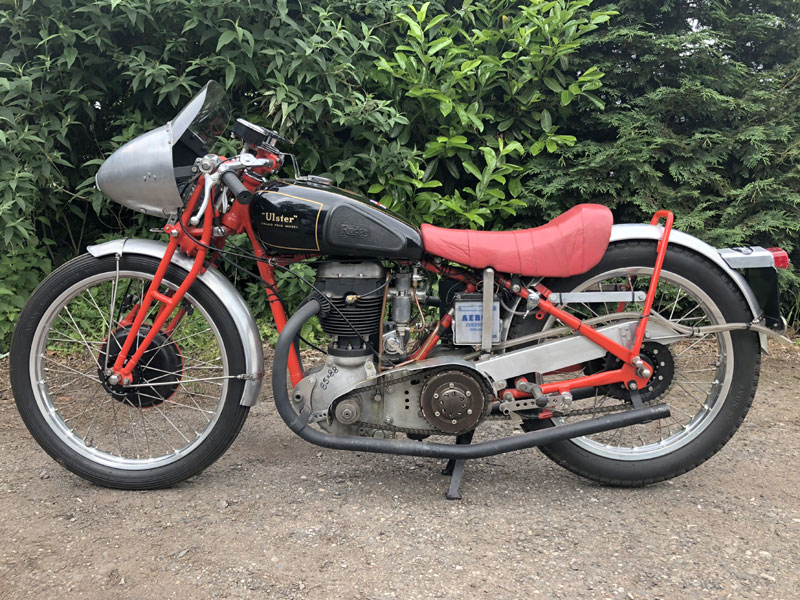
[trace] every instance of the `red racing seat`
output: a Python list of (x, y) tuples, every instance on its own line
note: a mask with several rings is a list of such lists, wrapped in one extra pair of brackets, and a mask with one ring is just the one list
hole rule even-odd
[(567, 277), (585, 272), (598, 264), (605, 252), (609, 242), (613, 218), (611, 211), (605, 206), (594, 204), (582, 204), (574, 207), (542, 226), (529, 229), (510, 231), (480, 231), (440, 228), (424, 223), (421, 228), (425, 252), (462, 264), (476, 268), (492, 267), (499, 272), (530, 276)]

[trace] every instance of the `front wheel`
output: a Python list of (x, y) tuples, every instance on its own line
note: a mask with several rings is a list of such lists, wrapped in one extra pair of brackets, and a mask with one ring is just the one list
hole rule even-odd
[[(710, 458), (730, 439), (745, 417), (753, 400), (759, 375), (760, 355), (757, 335), (746, 331), (728, 331), (704, 336), (665, 340), (646, 339), (641, 351), (642, 358), (652, 366), (653, 375), (648, 385), (640, 391), (645, 403), (668, 403), (672, 413), (670, 418), (561, 442), (540, 448), (543, 453), (560, 465), (579, 475), (610, 485), (635, 486), (665, 480), (687, 472)], [(697, 327), (752, 320), (749, 309), (737, 286), (716, 266), (688, 250), (669, 246), (653, 306), (654, 312), (675, 323)], [(656, 244), (651, 242), (625, 242), (611, 245), (601, 262), (589, 272), (575, 277), (544, 282), (553, 292), (620, 291), (647, 290), (656, 256)], [(580, 411), (582, 418), (630, 408), (630, 396), (621, 384), (584, 391), (572, 404), (572, 413)], [(582, 318), (595, 318), (624, 311), (641, 312), (642, 304), (615, 305), (593, 303), (568, 306), (569, 311)], [(510, 338), (547, 329), (555, 325), (552, 320), (529, 317), (512, 323)], [(619, 362), (609, 354), (604, 358), (573, 366), (573, 375), (585, 375), (619, 367)], [(563, 417), (552, 421), (531, 419), (523, 421), (523, 429), (528, 431), (573, 421), (579, 417)], [(545, 381), (564, 379), (568, 374), (542, 374)]]
[[(130, 255), (96, 258), (85, 254), (55, 270), (33, 293), (18, 321), (11, 347), (11, 381), (18, 409), (31, 434), (48, 454), (69, 470), (94, 483), (120, 489), (152, 489), (170, 486), (200, 472), (216, 460), (234, 441), (250, 409), (239, 404), (245, 383), (235, 375), (245, 372), (244, 350), (226, 306), (198, 279), (134, 368), (134, 384), (125, 388), (111, 385), (104, 375), (130, 334), (130, 324), (160, 262), (150, 257)], [(178, 287), (187, 273), (173, 265), (168, 269), (159, 292), (169, 295)], [(154, 303), (133, 343), (134, 351), (147, 333), (160, 305)]]

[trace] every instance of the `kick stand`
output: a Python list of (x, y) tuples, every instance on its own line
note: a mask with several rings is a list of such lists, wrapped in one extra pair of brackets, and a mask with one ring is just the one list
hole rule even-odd
[[(450, 475), (451, 479), (448, 491), (446, 493), (447, 500), (458, 500), (462, 499), (460, 488), (465, 466), (465, 460), (461, 459), (450, 459), (442, 472), (443, 475)], [(470, 444), (474, 434), (474, 430), (456, 436), (456, 444), (461, 445)]]

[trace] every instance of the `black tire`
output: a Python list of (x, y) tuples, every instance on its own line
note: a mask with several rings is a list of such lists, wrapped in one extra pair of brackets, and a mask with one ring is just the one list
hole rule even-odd
[[(707, 411), (703, 402), (691, 421), (673, 434), (670, 427), (664, 450), (655, 449), (650, 457), (645, 450), (650, 447), (643, 438), (641, 449), (609, 446), (609, 450), (587, 438), (579, 438), (542, 447), (541, 451), (559, 465), (579, 475), (608, 485), (625, 486), (640, 486), (669, 479), (689, 471), (706, 461), (724, 446), (742, 423), (753, 401), (760, 370), (760, 350), (758, 335), (744, 330), (711, 336), (718, 345), (724, 343), (733, 357), (726, 354), (722, 366), (716, 365), (706, 402), (711, 408)], [(684, 248), (670, 246), (665, 260), (663, 277), (682, 278), (705, 293), (708, 298), (698, 303), (707, 314), (718, 308), (724, 322), (749, 322), (753, 317), (737, 285), (713, 263)], [(655, 243), (642, 241), (611, 244), (600, 264), (587, 273), (566, 279), (553, 279), (543, 283), (554, 292), (579, 291), (592, 280), (623, 269), (652, 268), (656, 255)], [(513, 323), (508, 338), (541, 331), (547, 322), (530, 317)], [(667, 395), (672, 398), (673, 389), (688, 398), (694, 390), (689, 384), (669, 387), (661, 392), (656, 391), (649, 400), (654, 403), (666, 400)], [(552, 420), (523, 420), (523, 430), (530, 431), (555, 425)], [(674, 363), (674, 382), (688, 383), (678, 377), (678, 365)], [(619, 402), (625, 402), (624, 392), (612, 390)], [(595, 391), (595, 405), (601, 392), (608, 394), (609, 388)], [(712, 404), (710, 399), (715, 388), (719, 390)], [(584, 372), (591, 369), (589, 364), (583, 364)], [(573, 406), (580, 409), (580, 403), (576, 401)], [(660, 436), (663, 425), (659, 425)]]
[[(176, 332), (159, 340), (160, 350), (153, 346), (147, 360), (166, 369), (148, 365), (141, 381), (151, 386), (114, 394), (100, 382), (109, 329), (100, 298), (116, 298), (120, 306), (113, 311), (118, 323), (125, 303), (122, 295), (130, 291), (112, 282), (128, 280), (143, 290), (160, 262), (147, 256), (122, 255), (118, 269), (115, 256), (96, 258), (87, 254), (68, 262), (45, 279), (33, 293), (20, 316), (12, 340), (10, 364), (12, 388), (20, 414), (33, 437), (55, 461), (86, 480), (106, 487), (138, 490), (164, 488), (196, 475), (220, 457), (237, 437), (250, 409), (239, 404), (245, 382), (228, 376), (245, 372), (244, 349), (233, 320), (222, 302), (199, 279), (188, 292), (184, 305), (191, 309), (181, 322), (182, 342)], [(164, 281), (168, 288), (175, 289), (187, 274), (177, 266), (169, 266)], [(123, 326), (114, 326), (114, 342), (126, 334)], [(89, 426), (84, 425), (89, 411), (93, 412)], [(97, 367), (92, 378), (93, 360)]]

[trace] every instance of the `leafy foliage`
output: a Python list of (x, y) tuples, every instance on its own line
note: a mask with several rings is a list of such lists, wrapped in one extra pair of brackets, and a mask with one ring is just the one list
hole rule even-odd
[[(620, 0), (601, 8), (620, 12), (610, 27), (593, 32), (583, 43), (574, 60), (579, 68), (599, 67), (606, 74), (598, 96), (607, 106), (601, 114), (582, 111), (556, 115), (563, 132), (578, 137), (576, 145), (561, 150), (559, 156), (540, 155), (525, 178), (525, 222), (535, 223), (578, 201), (600, 202), (613, 208), (617, 220), (642, 221), (660, 207), (674, 211), (677, 227), (718, 246), (753, 245), (780, 246), (790, 251), (795, 265), (800, 264), (800, 6), (797, 2), (726, 0), (706, 0), (690, 3), (659, 0)], [(799, 279), (796, 268), (783, 274), (784, 312), (797, 320)]]
[[(385, 202), (414, 220), (475, 227), (489, 225), (497, 215), (513, 216), (521, 202), (520, 163), (531, 155), (575, 142), (560, 134), (549, 113), (560, 101), (562, 88), (582, 84), (568, 62), (581, 40), (609, 16), (589, 11), (590, 0), (522, 0), (442, 2), (409, 5), (407, 1), (340, 0), (312, 3), (283, 0), (266, 0), (242, 3), (213, 0), (200, 4), (183, 0), (69, 0), (59, 3), (13, 0), (0, 4), (0, 219), (4, 231), (2, 264), (19, 302), (51, 267), (82, 251), (87, 243), (121, 233), (139, 235), (155, 222), (109, 202), (93, 186), (93, 176), (103, 157), (129, 139), (164, 122), (210, 78), (228, 87), (236, 115), (275, 127), (298, 140), (295, 150), (303, 170), (330, 175), (338, 184), (382, 195)], [(9, 257), (8, 249), (28, 246), (28, 256), (48, 256), (50, 260), (27, 263)], [(0, 348), (7, 335), (13, 313), (0, 314)], [(581, 89), (576, 94), (588, 105), (598, 100)]]
[[(23, 308), (27, 295), (19, 292), (21, 290), (33, 290), (40, 281), (43, 273), (50, 271), (50, 261), (43, 249), (35, 247), (23, 247), (16, 249), (12, 249), (0, 259), (0, 340), (10, 340), (16, 318)], [(0, 343), (0, 349), (4, 348)]]
[[(0, 294), (10, 297), (0, 312), (0, 352), (25, 297), (50, 268), (83, 251), (88, 243), (121, 235), (139, 235), (157, 223), (109, 201), (93, 187), (93, 176), (101, 160), (125, 141), (164, 122), (209, 78), (227, 86), (237, 116), (276, 128), (295, 140), (301, 170), (329, 176), (342, 186), (368, 193), (415, 221), (466, 227), (534, 226), (580, 201), (598, 201), (614, 208), (618, 220), (641, 220), (656, 208), (669, 207), (678, 216), (678, 226), (719, 245), (746, 243), (780, 244), (798, 254), (798, 37), (797, 3), (733, 0), (702, 0), (695, 2), (624, 0), (600, 6), (590, 0), (438, 0), (410, 5), (409, 0), (308, 2), (273, 0), (233, 3), (222, 0), (67, 0), (57, 3), (28, 0), (6, 0), (0, 3), (0, 219), (3, 228)], [(238, 282), (261, 313), (259, 286)], [(796, 295), (799, 281), (792, 275), (790, 291)]]

